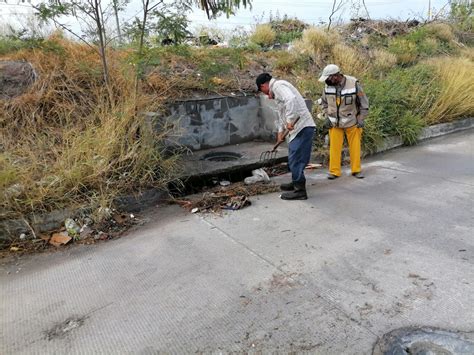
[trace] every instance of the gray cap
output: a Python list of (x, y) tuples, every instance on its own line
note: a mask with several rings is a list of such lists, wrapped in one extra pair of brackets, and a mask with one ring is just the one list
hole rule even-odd
[(326, 79), (331, 75), (336, 74), (340, 72), (340, 68), (336, 65), (334, 64), (328, 64), (323, 70), (320, 78), (319, 79), (320, 82), (325, 82)]

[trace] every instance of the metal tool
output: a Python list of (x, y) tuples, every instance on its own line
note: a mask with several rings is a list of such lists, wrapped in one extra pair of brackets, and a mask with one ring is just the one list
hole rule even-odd
[[(275, 144), (272, 150), (265, 151), (261, 153), (260, 158), (260, 162), (261, 162), (263, 166), (269, 166), (274, 165), (277, 155), (277, 149), (285, 140), (285, 139), (290, 132), (290, 130), (286, 129), (283, 135), (281, 140)], [(294, 126), (298, 121), (300, 117), (298, 117), (293, 123)]]

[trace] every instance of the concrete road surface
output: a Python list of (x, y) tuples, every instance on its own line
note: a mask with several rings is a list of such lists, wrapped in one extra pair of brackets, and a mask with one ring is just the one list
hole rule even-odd
[(2, 266), (0, 281), (0, 354), (120, 354), (261, 352), (340, 354), (370, 354), (377, 340), (389, 331), (405, 326), (428, 326), (463, 332), (468, 336), (474, 331), (474, 157), (473, 130), (432, 140), (415, 147), (401, 149), (364, 160), (365, 180), (356, 180), (346, 170), (344, 176), (334, 181), (325, 180), (324, 171), (311, 172), (307, 175), (310, 199), (303, 201), (281, 201), (278, 193), (254, 197), (251, 206), (222, 216), (191, 214), (177, 206), (163, 206), (148, 213), (149, 222), (117, 240), (94, 246), (76, 246), (62, 251), (27, 257)]

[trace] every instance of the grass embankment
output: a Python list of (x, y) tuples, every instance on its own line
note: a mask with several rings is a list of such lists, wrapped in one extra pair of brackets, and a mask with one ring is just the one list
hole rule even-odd
[[(196, 48), (184, 46), (148, 49), (141, 60), (146, 64), (139, 92), (135, 94), (135, 67), (132, 51), (126, 49), (109, 51), (112, 90), (115, 98), (112, 104), (108, 102), (99, 59), (96, 53), (88, 48), (56, 36), (43, 41), (0, 41), (0, 59), (26, 60), (32, 63), (38, 74), (38, 79), (27, 93), (12, 99), (0, 101), (1, 148), (0, 153), (0, 219), (19, 217), (60, 208), (81, 205), (108, 207), (115, 196), (150, 186), (163, 186), (176, 175), (176, 157), (165, 155), (166, 127), (159, 131), (151, 129), (154, 124), (145, 117), (144, 112), (160, 111), (167, 100), (212, 92), (225, 93), (242, 90), (254, 90), (254, 76), (265, 70), (294, 83), (306, 97), (317, 100), (324, 86), (317, 81), (321, 69), (328, 63), (337, 63), (345, 73), (359, 78), (370, 99), (371, 111), (366, 123), (364, 141), (365, 151), (373, 151), (383, 138), (390, 135), (400, 135), (407, 144), (414, 144), (423, 126), (474, 115), (474, 74), (473, 49), (459, 44), (450, 26), (441, 23), (412, 29), (405, 29), (395, 36), (387, 34), (383, 27), (375, 28), (357, 40), (349, 41), (348, 28), (340, 28), (330, 32), (305, 26), (290, 26), (291, 34), (271, 33), (275, 27), (258, 27), (245, 48)], [(298, 38), (290, 51), (259, 49), (259, 45), (267, 47), (280, 38)], [(319, 108), (315, 105), (315, 118)]]
[(88, 205), (94, 207), (109, 207), (112, 200), (118, 194), (130, 191), (136, 191), (145, 186), (163, 186), (173, 176), (175, 157), (165, 157), (162, 133), (151, 131), (151, 124), (142, 113), (158, 110), (164, 97), (158, 92), (141, 90), (139, 95), (135, 95), (133, 67), (127, 63), (126, 53), (111, 52), (109, 57), (111, 80), (115, 100), (111, 105), (108, 100), (98, 56), (90, 48), (58, 38), (52, 38), (35, 48), (17, 51), (3, 57), (13, 60), (25, 59), (32, 63), (38, 74), (38, 79), (26, 94), (0, 102), (0, 120), (2, 149), (0, 153), (0, 187), (1, 193), (0, 218), (4, 219), (49, 211), (66, 206)]

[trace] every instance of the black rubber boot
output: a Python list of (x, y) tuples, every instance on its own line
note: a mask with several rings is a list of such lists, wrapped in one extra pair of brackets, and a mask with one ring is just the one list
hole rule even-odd
[(292, 182), (288, 183), (285, 183), (280, 185), (280, 189), (283, 191), (293, 191), (295, 188), (294, 183)]
[(295, 186), (295, 190), (291, 192), (286, 192), (281, 195), (281, 199), (286, 200), (306, 200), (307, 198), (306, 188), (305, 187), (305, 183), (295, 183), (294, 186)]

